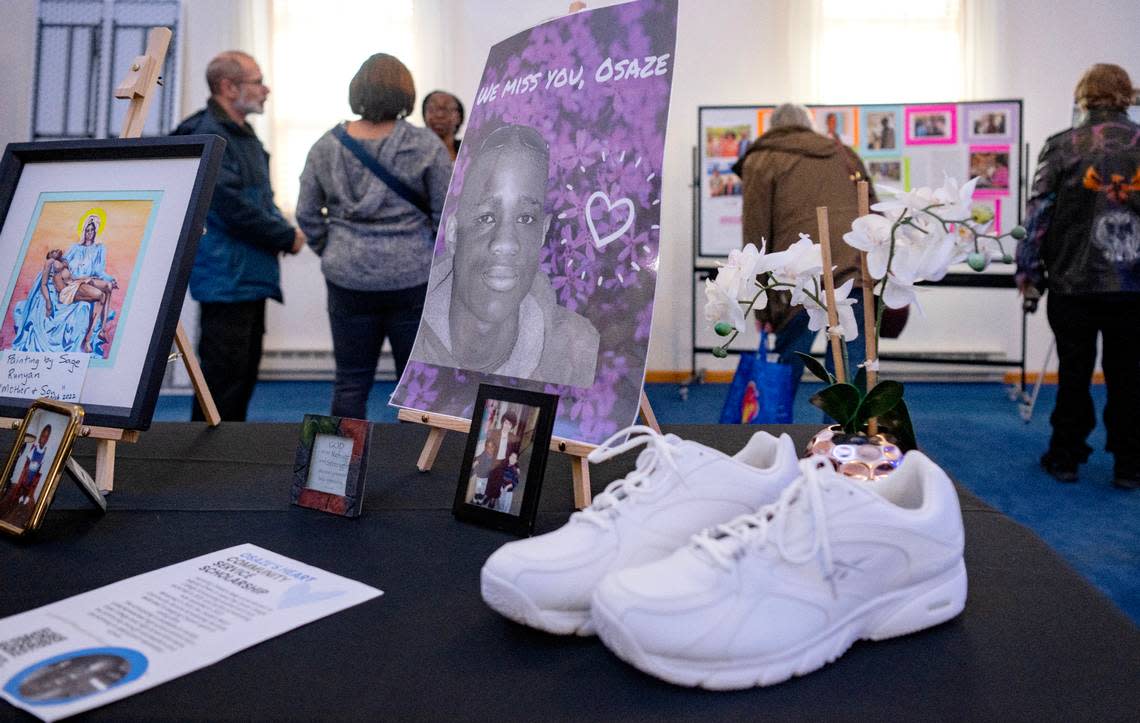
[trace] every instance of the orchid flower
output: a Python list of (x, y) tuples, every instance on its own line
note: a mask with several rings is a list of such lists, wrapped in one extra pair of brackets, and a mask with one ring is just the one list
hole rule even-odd
[[(847, 298), (853, 287), (854, 279), (849, 279), (835, 290), (835, 303), (839, 326), (838, 330), (847, 343), (858, 338), (858, 329), (853, 307), (855, 299)], [(829, 327), (828, 309), (809, 296), (804, 296), (803, 305), (809, 316), (808, 328), (814, 332)]]
[[(719, 267), (716, 279), (706, 280), (706, 296), (705, 319), (714, 324), (724, 321), (729, 322), (738, 332), (744, 332), (746, 323), (745, 312), (740, 303), (742, 297), (749, 298), (754, 293), (756, 269), (763, 253), (753, 244), (747, 244), (744, 248), (730, 252), (727, 262)], [(761, 289), (752, 307), (760, 309), (765, 308), (767, 301), (766, 293)], [(762, 239), (761, 248), (765, 244)]]
[(880, 215), (868, 215), (856, 219), (852, 225), (852, 231), (845, 233), (843, 237), (847, 244), (859, 250), (867, 253), (868, 271), (874, 279), (882, 279), (886, 274), (890, 253), (892, 221)]

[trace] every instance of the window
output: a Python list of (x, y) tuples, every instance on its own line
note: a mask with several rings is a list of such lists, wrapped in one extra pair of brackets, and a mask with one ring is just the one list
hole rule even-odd
[(815, 58), (815, 95), (820, 102), (835, 103), (915, 102), (956, 100), (964, 98), (967, 80), (964, 73), (963, 0), (821, 0)]
[(131, 60), (144, 53), (149, 29), (156, 26), (169, 26), (173, 34), (161, 75), (164, 85), (158, 87), (144, 129), (144, 135), (163, 135), (170, 132), (177, 110), (175, 73), (178, 37), (179, 0), (40, 0), (38, 8), (35, 80), (32, 108), (32, 139), (99, 138), (118, 135), (129, 104), (112, 97), (113, 88), (127, 75)]
[(278, 205), (287, 213), (292, 214), (299, 189), (299, 179), (309, 149), (320, 136), (338, 122), (352, 117), (348, 105), (348, 84), (363, 61), (372, 53), (383, 52), (396, 56), (409, 66), (415, 49), (412, 0), (357, 0), (338, 2), (336, 12), (330, 12), (327, 3), (304, 0), (275, 0), (271, 12), (271, 65), (267, 72), (271, 89), (272, 115), (268, 134), (273, 154), (273, 182)]

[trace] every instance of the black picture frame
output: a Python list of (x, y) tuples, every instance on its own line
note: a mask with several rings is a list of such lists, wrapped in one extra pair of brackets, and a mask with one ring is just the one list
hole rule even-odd
[[(532, 534), (550, 445), (558, 400), (557, 395), (481, 383), (478, 390), (453, 505), (455, 518), (524, 536)], [(517, 422), (507, 427), (504, 422), (512, 416)], [(486, 478), (478, 476), (479, 471), (487, 472)]]
[[(173, 341), (195, 256), (221, 164), (225, 140), (215, 134), (154, 138), (63, 141), (8, 144), (0, 161), (0, 237), (9, 238), (6, 227), (8, 223), (27, 226), (29, 217), (9, 218), (13, 201), (29, 168), (62, 163), (105, 163), (127, 161), (161, 161), (185, 159), (197, 162), (192, 181), (184, 170), (174, 216), (164, 215), (148, 239), (161, 246), (161, 254), (169, 256), (170, 263), (161, 265), (166, 275), (164, 289), (144, 301), (149, 308), (157, 308), (152, 325), (146, 324), (147, 343), (144, 356), (129, 373), (115, 374), (113, 382), (134, 386), (133, 397), (117, 404), (94, 403), (81, 397), (87, 424), (144, 431), (150, 425)], [(0, 396), (0, 416), (20, 417), (28, 410), (32, 400)], [(14, 285), (17, 269), (11, 272), (9, 286)], [(102, 188), (91, 188), (87, 195), (103, 192)], [(8, 298), (8, 306), (15, 304), (15, 298)], [(9, 314), (6, 306), (0, 313)]]

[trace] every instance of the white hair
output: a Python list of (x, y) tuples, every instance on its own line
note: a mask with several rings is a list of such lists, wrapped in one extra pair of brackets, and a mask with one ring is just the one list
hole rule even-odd
[(779, 106), (772, 112), (768, 124), (770, 128), (789, 127), (813, 128), (810, 113), (804, 105), (791, 103), (786, 103)]

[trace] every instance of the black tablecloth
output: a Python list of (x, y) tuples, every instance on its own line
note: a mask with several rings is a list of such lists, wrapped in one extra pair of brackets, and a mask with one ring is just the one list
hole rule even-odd
[[(67, 481), (34, 539), (0, 539), (0, 616), (9, 615), (221, 548), (247, 542), (383, 589), (385, 595), (246, 650), (214, 665), (85, 715), (103, 720), (224, 719), (692, 719), (792, 718), (797, 719), (1134, 719), (1140, 709), (1140, 630), (1030, 532), (961, 490), (970, 594), (964, 614), (947, 624), (903, 638), (856, 645), (835, 663), (815, 673), (769, 688), (722, 694), (680, 688), (653, 679), (622, 663), (593, 638), (557, 638), (508, 622), (483, 606), (477, 578), (484, 559), (511, 536), (453, 520), (450, 510), (465, 438), (449, 433), (432, 473), (418, 473), (414, 465), (427, 431), (415, 425), (378, 425), (374, 433), (363, 516), (355, 521), (289, 505), (289, 486), (299, 426), (279, 424), (226, 424), (212, 431), (198, 424), (158, 424), (133, 445), (119, 445), (115, 488), (106, 517), (89, 507)], [(539, 533), (562, 525), (571, 510), (570, 465), (555, 455), (548, 465), (538, 520)], [(668, 430), (731, 452), (741, 447), (752, 430), (745, 427), (675, 426)], [(629, 454), (592, 469), (594, 492), (633, 462)], [(84, 441), (76, 457), (93, 468), (93, 446)], [(801, 444), (814, 427), (782, 427)], [(0, 702), (0, 718), (31, 718)]]

